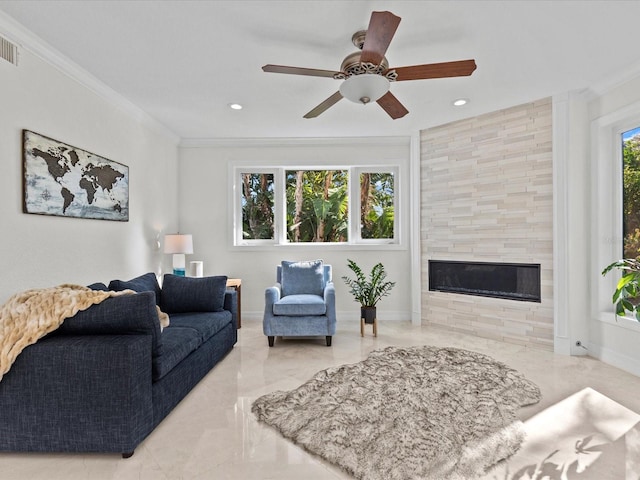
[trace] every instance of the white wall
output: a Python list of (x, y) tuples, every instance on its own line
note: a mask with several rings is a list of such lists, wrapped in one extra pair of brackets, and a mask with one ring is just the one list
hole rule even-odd
[[(86, 284), (97, 281), (107, 282), (114, 277), (125, 279), (171, 264), (155, 247), (156, 232), (176, 229), (177, 220), (177, 138), (142, 114), (135, 115), (131, 110), (96, 93), (22, 47), (18, 67), (0, 59), (0, 189), (0, 214), (1, 224), (0, 245), (0, 303), (12, 294), (25, 289), (51, 286), (62, 283)], [(130, 184), (130, 222), (118, 222), (22, 214), (22, 129), (31, 130), (129, 166)]]
[[(264, 290), (275, 282), (275, 267), (283, 260), (321, 259), (333, 265), (339, 319), (359, 319), (359, 309), (340, 276), (352, 274), (346, 267), (348, 257), (355, 260), (367, 271), (377, 262), (382, 261), (388, 273), (388, 279), (397, 282), (389, 297), (385, 297), (378, 306), (378, 319), (383, 320), (411, 320), (411, 298), (409, 176), (410, 138), (397, 140), (382, 139), (296, 140), (278, 140), (223, 142), (184, 142), (180, 150), (180, 181), (179, 185), (180, 231), (193, 234), (195, 254), (187, 256), (187, 263), (192, 260), (204, 260), (204, 275), (222, 274), (242, 279), (242, 320), (261, 319), (264, 307)], [(403, 244), (401, 249), (391, 249), (387, 246), (369, 249), (347, 246), (277, 246), (259, 249), (231, 246), (231, 184), (228, 170), (236, 162), (253, 165), (334, 165), (339, 161), (346, 161), (354, 165), (392, 164), (400, 166), (400, 187), (403, 207), (401, 232)]]

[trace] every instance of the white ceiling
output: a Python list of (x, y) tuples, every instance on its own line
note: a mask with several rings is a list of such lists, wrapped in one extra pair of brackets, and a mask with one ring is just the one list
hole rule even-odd
[[(183, 138), (402, 136), (432, 126), (568, 91), (607, 84), (640, 72), (640, 1), (358, 1), (354, 0), (112, 1), (16, 1), (0, 0), (0, 9), (71, 60)], [(478, 67), (471, 77), (399, 82), (390, 89), (410, 112), (406, 117), (394, 121), (376, 104), (362, 106), (343, 100), (315, 119), (302, 119), (303, 115), (338, 89), (340, 80), (267, 73), (260, 68), (267, 63), (323, 69), (338, 70), (344, 57), (355, 50), (350, 38), (355, 31), (366, 28), (373, 10), (388, 10), (403, 18), (386, 55), (391, 67), (475, 58)], [(463, 108), (452, 107), (452, 100), (466, 96), (471, 102)], [(245, 106), (241, 111), (230, 110), (227, 105), (235, 101)]]

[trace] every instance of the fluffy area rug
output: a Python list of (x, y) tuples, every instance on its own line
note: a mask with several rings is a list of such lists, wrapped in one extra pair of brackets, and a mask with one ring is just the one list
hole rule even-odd
[(498, 462), (510, 456), (518, 450), (524, 438), (523, 424), (516, 417), (517, 408), (540, 401), (540, 389), (516, 371), (486, 355), (460, 349), (421, 346), (408, 348), (390, 347), (374, 351), (362, 362), (323, 370), (295, 390), (273, 392), (257, 399), (251, 408), (259, 420), (277, 429), (282, 435), (311, 452), (340, 467), (359, 480), (419, 480), (472, 479), (480, 477)]

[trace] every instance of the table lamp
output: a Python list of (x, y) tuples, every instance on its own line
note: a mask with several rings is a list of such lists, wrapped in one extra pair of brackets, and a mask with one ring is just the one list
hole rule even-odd
[(165, 235), (164, 253), (169, 254), (173, 254), (173, 275), (185, 276), (185, 254), (193, 254), (193, 243), (191, 234), (177, 234), (169, 234)]

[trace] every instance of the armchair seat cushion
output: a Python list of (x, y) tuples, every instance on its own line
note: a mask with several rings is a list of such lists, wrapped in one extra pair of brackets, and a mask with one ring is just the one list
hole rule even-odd
[(323, 298), (319, 295), (305, 294), (299, 294), (295, 295), (288, 295), (282, 298), (273, 305), (273, 315), (296, 316), (301, 316), (326, 315), (326, 304)]

